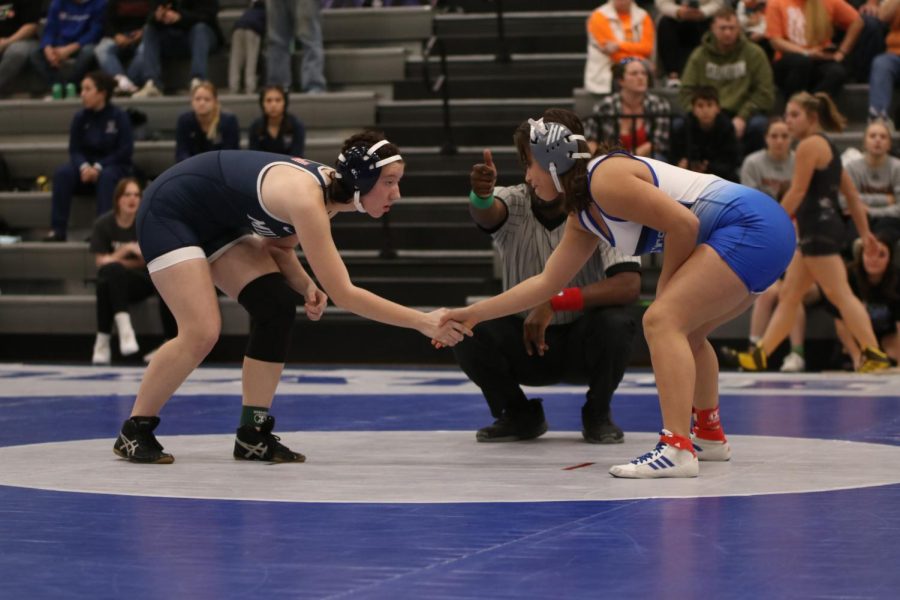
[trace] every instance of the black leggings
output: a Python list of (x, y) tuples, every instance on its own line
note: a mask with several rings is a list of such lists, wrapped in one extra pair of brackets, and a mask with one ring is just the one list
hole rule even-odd
[[(109, 334), (111, 332), (114, 315), (119, 312), (126, 312), (129, 304), (139, 302), (155, 294), (156, 290), (146, 269), (130, 269), (118, 262), (113, 262), (98, 268), (96, 291), (97, 332)], [(177, 335), (177, 327), (174, 318), (164, 302), (159, 298), (159, 309), (165, 337), (171, 339)]]

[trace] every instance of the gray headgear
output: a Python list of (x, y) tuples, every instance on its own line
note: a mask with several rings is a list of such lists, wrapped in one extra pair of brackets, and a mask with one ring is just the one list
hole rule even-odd
[(564, 191), (558, 177), (570, 170), (576, 163), (578, 159), (591, 159), (591, 153), (579, 152), (578, 141), (586, 141), (584, 136), (572, 133), (566, 126), (560, 123), (554, 123), (545, 124), (543, 118), (537, 120), (529, 119), (530, 127), (530, 145), (532, 156), (542, 168), (550, 172), (556, 188), (560, 194)]

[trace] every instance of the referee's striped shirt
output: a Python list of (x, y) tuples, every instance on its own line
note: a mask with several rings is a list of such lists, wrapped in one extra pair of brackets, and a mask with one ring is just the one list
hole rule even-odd
[[(532, 195), (527, 184), (523, 183), (515, 186), (494, 188), (494, 197), (504, 202), (508, 209), (508, 217), (498, 228), (490, 232), (495, 246), (500, 254), (504, 291), (526, 279), (542, 272), (549, 257), (561, 240), (565, 229), (565, 218), (560, 219), (552, 229), (540, 221), (532, 207)], [(598, 248), (574, 279), (565, 287), (583, 287), (607, 277), (626, 271), (640, 273), (641, 261), (639, 257), (627, 255), (612, 247), (601, 237)], [(551, 325), (571, 323), (583, 314), (579, 311), (555, 312)], [(519, 314), (523, 319), (528, 315), (527, 311)], [(535, 197), (534, 202), (542, 202)]]

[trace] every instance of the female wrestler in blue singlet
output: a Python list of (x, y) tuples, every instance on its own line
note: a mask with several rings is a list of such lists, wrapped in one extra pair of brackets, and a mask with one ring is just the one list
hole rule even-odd
[(302, 463), (304, 457), (281, 444), (272, 432), (274, 420), (268, 413), (285, 362), (299, 295), (304, 297), (307, 316), (314, 321), (321, 317), (328, 299), (299, 264), (294, 248), (298, 241), (317, 279), (336, 305), (368, 318), (417, 330), (444, 343), (454, 344), (471, 332), (457, 323), (441, 324), (445, 309), (427, 314), (401, 306), (353, 285), (332, 239), (329, 219), (337, 213), (356, 210), (377, 218), (387, 212), (398, 199), (404, 164), (397, 148), (372, 131), (348, 138), (334, 168), (302, 159), (251, 151), (221, 151), (201, 154), (179, 163), (161, 175), (147, 189), (137, 217), (137, 236), (153, 282), (176, 318), (179, 335), (159, 348), (146, 371), (131, 414), (114, 445), (114, 453), (135, 463), (172, 463), (173, 455), (165, 453), (153, 434), (162, 406), (215, 345), (220, 331), (220, 316), (215, 287), (236, 299), (250, 314), (250, 332), (243, 365), (243, 413), (233, 452), (236, 459)]
[[(587, 162), (580, 121), (568, 110), (550, 109), (533, 125), (529, 148), (518, 149), (528, 157), (526, 179), (543, 199), (562, 193), (570, 214), (563, 239), (547, 263), (544, 272), (499, 295), (463, 309), (453, 309), (447, 317), (471, 327), (481, 321), (513, 313), (546, 301), (570, 280), (594, 251), (600, 235), (627, 254), (663, 252), (663, 262), (655, 299), (642, 320), (657, 382), (663, 425), (659, 444), (650, 452), (626, 464), (610, 467), (611, 475), (630, 478), (693, 477), (699, 473), (698, 459), (729, 460), (730, 450), (718, 418), (718, 361), (706, 335), (745, 310), (752, 304), (752, 294), (766, 289), (788, 267), (796, 241), (789, 217), (775, 201), (761, 192), (712, 176), (688, 171), (665, 163), (615, 151)], [(696, 420), (692, 431), (692, 406)]]

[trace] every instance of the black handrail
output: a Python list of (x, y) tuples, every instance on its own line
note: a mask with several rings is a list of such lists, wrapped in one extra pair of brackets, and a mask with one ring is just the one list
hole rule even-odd
[(505, 30), (503, 12), (503, 0), (488, 0), (496, 3), (497, 39), (497, 52), (495, 58), (496, 62), (504, 64), (511, 62), (511, 56), (505, 38)]
[[(434, 33), (423, 45), (423, 78), (425, 85), (431, 93), (441, 93), (442, 101), (442, 112), (444, 139), (440, 152), (444, 155), (454, 155), (458, 152), (456, 146), (453, 142), (450, 111), (450, 101), (449, 84), (446, 49), (443, 41)], [(439, 54), (440, 60), (440, 76), (432, 83), (430, 68), (430, 59), (436, 50)]]

